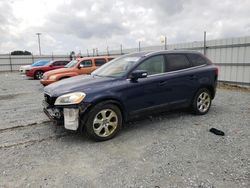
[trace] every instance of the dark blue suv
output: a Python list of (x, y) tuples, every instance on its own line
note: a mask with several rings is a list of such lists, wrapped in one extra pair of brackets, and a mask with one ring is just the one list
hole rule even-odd
[(173, 109), (190, 107), (194, 113), (202, 115), (207, 113), (210, 108), (212, 100), (215, 96), (216, 90), (218, 71), (217, 67), (212, 64), (210, 60), (198, 52), (188, 51), (159, 51), (155, 52), (140, 52), (122, 56), (113, 60), (99, 68), (90, 75), (83, 75), (63, 80), (48, 86), (44, 88), (45, 98), (44, 103), (44, 112), (51, 118), (57, 121), (62, 121), (66, 129), (85, 131), (92, 138), (99, 141), (103, 141), (114, 137), (121, 128), (123, 123), (136, 117)]

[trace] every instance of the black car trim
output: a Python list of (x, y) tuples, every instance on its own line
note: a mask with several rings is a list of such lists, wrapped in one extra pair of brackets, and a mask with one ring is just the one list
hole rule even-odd
[[(151, 107), (145, 108), (138, 110), (130, 112), (129, 115), (135, 115), (142, 114), (148, 112), (152, 113), (152, 111), (164, 111), (164, 107), (166, 109), (171, 106), (173, 105), (188, 104), (189, 104), (187, 100), (183, 99), (183, 100), (176, 101), (162, 104), (153, 106)], [(163, 110), (160, 110), (161, 109)]]
[[(166, 72), (162, 73), (155, 74), (147, 76), (148, 77), (152, 77), (161, 75), (170, 74), (181, 72), (188, 71), (186, 70), (191, 70), (202, 67), (207, 66), (206, 64), (204, 65), (202, 65), (194, 67), (190, 67), (188, 68), (175, 71)], [(127, 78), (127, 80), (130, 80), (130, 78)]]

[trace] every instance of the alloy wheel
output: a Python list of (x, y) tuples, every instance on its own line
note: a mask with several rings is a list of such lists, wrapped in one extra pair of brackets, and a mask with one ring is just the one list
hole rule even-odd
[(104, 109), (102, 110), (96, 114), (96, 115), (93, 122), (93, 129), (96, 135), (100, 136), (101, 137), (107, 137), (111, 135), (116, 129), (118, 125), (118, 117), (116, 113), (113, 110), (109, 109)]
[(210, 95), (206, 92), (202, 92), (202, 94), (201, 92), (197, 99), (197, 108), (200, 112), (204, 113), (205, 112), (209, 109), (211, 101)]

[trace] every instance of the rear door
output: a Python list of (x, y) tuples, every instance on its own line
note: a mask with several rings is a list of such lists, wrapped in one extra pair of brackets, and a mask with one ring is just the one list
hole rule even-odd
[(189, 60), (186, 56), (185, 54), (167, 54), (165, 55), (166, 59), (166, 70), (167, 74), (166, 77), (166, 81), (164, 85), (161, 86), (170, 91), (167, 99), (169, 104), (176, 105), (185, 104), (189, 104), (199, 84), (195, 70), (193, 70), (192, 66)]
[(62, 61), (56, 61), (52, 63), (52, 65), (51, 69), (56, 69), (64, 67), (64, 66)]
[(99, 59), (94, 59), (96, 68), (100, 67), (101, 66), (107, 62), (108, 61), (104, 58), (99, 58), (101, 59), (97, 58)]

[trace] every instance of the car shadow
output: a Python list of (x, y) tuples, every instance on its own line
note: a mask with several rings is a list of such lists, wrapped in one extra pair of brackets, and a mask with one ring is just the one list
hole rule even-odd
[[(161, 127), (159, 123), (164, 122), (167, 120), (174, 120), (184, 116), (193, 116), (188, 110), (184, 109), (185, 110), (176, 110), (158, 113), (153, 115), (144, 116), (136, 118), (125, 123), (124, 124), (119, 134), (113, 139), (120, 139), (117, 137), (121, 137), (126, 134), (132, 131), (134, 131), (140, 129), (144, 130), (145, 129), (151, 128), (153, 123), (154, 127), (154, 128)], [(54, 125), (54, 129), (56, 133), (58, 131), (63, 133), (63, 138), (61, 138), (65, 141), (77, 143), (83, 143), (81, 142), (90, 143), (95, 143), (95, 141), (91, 140), (86, 134), (86, 132), (80, 133), (80, 131), (74, 131), (66, 130), (63, 125)]]

